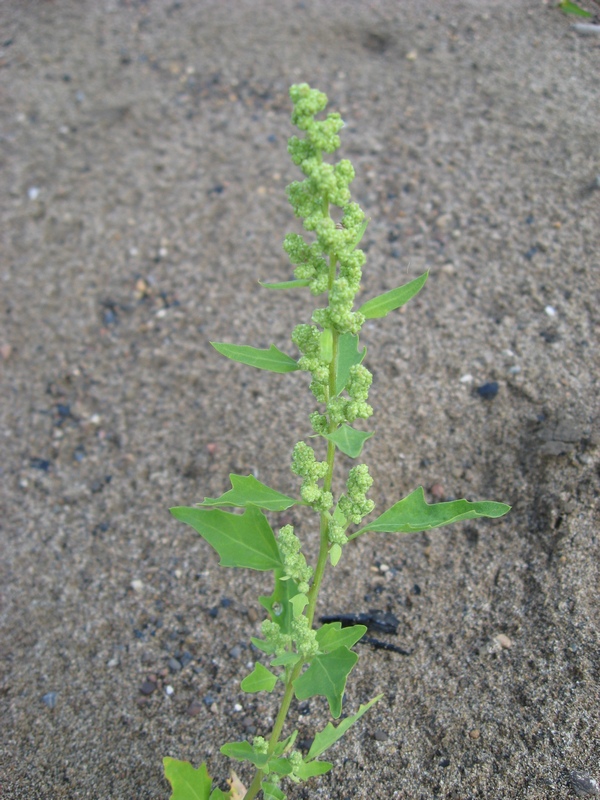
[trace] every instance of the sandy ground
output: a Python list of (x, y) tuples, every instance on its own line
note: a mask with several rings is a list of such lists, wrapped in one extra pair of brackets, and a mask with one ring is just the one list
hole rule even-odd
[[(209, 347), (208, 340), (278, 346), (293, 355), (288, 332), (311, 316), (312, 299), (303, 293), (269, 293), (256, 282), (292, 277), (281, 243), (285, 232), (298, 230), (283, 187), (301, 176), (287, 157), (291, 82), (306, 81), (326, 92), (346, 121), (341, 153), (356, 165), (355, 197), (372, 220), (365, 241), (364, 300), (431, 269), (428, 286), (403, 312), (366, 326), (367, 363), (374, 372), (372, 438), (365, 449), (380, 512), (422, 483), (430, 500), (464, 496), (509, 502), (514, 511), (496, 523), (477, 521), (425, 535), (360, 537), (324, 589), (322, 608), (332, 612), (391, 611), (399, 620), (398, 636), (379, 636), (412, 652), (407, 656), (359, 645), (362, 657), (348, 684), (347, 712), (381, 691), (385, 697), (332, 752), (336, 770), (302, 788), (290, 787), (290, 799), (562, 798), (591, 795), (600, 776), (600, 697), (598, 495), (599, 396), (600, 38), (575, 34), (569, 18), (540, 0), (460, 0), (345, 2), (154, 0), (6, 0), (0, 5), (2, 138), (0, 380), (0, 511), (1, 561), (0, 796), (6, 800), (168, 798), (160, 760), (166, 755), (207, 763), (221, 784), (229, 772), (220, 744), (264, 731), (276, 708), (274, 697), (243, 695), (238, 683), (257, 656), (249, 644), (259, 625), (258, 593), (270, 591), (267, 575), (218, 569), (214, 553), (192, 531), (171, 519), (166, 509), (225, 492), (229, 473), (254, 474), (284, 493), (299, 491), (288, 465), (293, 443), (309, 433), (307, 414), (314, 408), (304, 375), (278, 376), (231, 364)], [(305, 741), (328, 720), (323, 701), (294, 705), (290, 719)], [(313, 521), (295, 510), (288, 516), (302, 528), (314, 553)], [(480, 397), (476, 388), (495, 380), (499, 388), (494, 398)]]

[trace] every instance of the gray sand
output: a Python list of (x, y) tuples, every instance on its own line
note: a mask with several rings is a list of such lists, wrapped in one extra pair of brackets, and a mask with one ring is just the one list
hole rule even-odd
[[(600, 777), (598, 478), (598, 374), (600, 171), (600, 37), (578, 35), (565, 15), (542, 0), (460, 0), (344, 2), (153, 0), (7, 0), (1, 5), (2, 235), (0, 351), (1, 547), (0, 796), (5, 800), (168, 798), (161, 762), (164, 755), (207, 763), (221, 786), (229, 771), (219, 745), (264, 731), (277, 706), (274, 696), (244, 696), (238, 685), (257, 656), (248, 643), (259, 627), (258, 594), (270, 591), (268, 575), (219, 569), (215, 555), (190, 529), (172, 520), (166, 509), (225, 492), (229, 473), (253, 474), (284, 493), (299, 491), (288, 465), (293, 443), (307, 435), (312, 402), (305, 375), (277, 376), (226, 362), (208, 345), (209, 340), (278, 346), (293, 355), (288, 332), (309, 317), (314, 303), (306, 293), (269, 293), (256, 282), (292, 277), (281, 243), (285, 232), (300, 230), (285, 197), (284, 185), (302, 176), (287, 158), (291, 82), (306, 81), (326, 92), (346, 121), (340, 154), (355, 163), (354, 195), (372, 220), (365, 239), (364, 300), (431, 269), (428, 285), (403, 311), (364, 327), (376, 435), (365, 448), (380, 512), (422, 483), (429, 501), (459, 497), (506, 501), (514, 511), (497, 522), (477, 521), (424, 535), (360, 537), (325, 588), (321, 608), (336, 612), (388, 609), (400, 619), (398, 636), (380, 637), (412, 652), (409, 656), (358, 645), (362, 657), (348, 684), (347, 713), (381, 691), (386, 696), (332, 752), (333, 773), (289, 792), (290, 799), (572, 798), (577, 770), (582, 797)], [(292, 709), (291, 722), (306, 740), (329, 719), (324, 701), (313, 700)], [(294, 510), (287, 516), (303, 529), (314, 553), (313, 517)], [(475, 389), (496, 380), (496, 397), (483, 399)]]

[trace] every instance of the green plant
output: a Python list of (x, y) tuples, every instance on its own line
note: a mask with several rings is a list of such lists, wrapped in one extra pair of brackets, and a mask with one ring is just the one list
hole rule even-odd
[[(303, 83), (289, 90), (294, 106), (292, 121), (306, 136), (289, 140), (288, 152), (306, 178), (287, 187), (289, 199), (305, 230), (315, 234), (312, 244), (296, 233), (285, 236), (284, 248), (295, 267), (295, 280), (263, 285), (272, 290), (308, 288), (312, 295), (325, 297), (326, 305), (313, 311), (311, 324), (299, 324), (290, 336), (301, 354), (297, 361), (273, 345), (267, 350), (233, 344), (212, 343), (219, 352), (234, 361), (279, 373), (303, 371), (311, 373), (311, 390), (319, 406), (310, 416), (313, 438), (321, 441), (326, 454), (320, 461), (311, 445), (300, 441), (293, 450), (291, 469), (301, 479), (300, 500), (265, 486), (253, 476), (230, 475), (231, 489), (218, 498), (207, 498), (197, 506), (171, 508), (174, 517), (192, 526), (218, 553), (221, 565), (274, 573), (274, 592), (259, 599), (266, 612), (261, 637), (251, 641), (270, 663), (268, 667), (257, 661), (252, 672), (240, 682), (244, 692), (283, 690), (276, 722), (266, 738), (224, 744), (220, 751), (235, 760), (251, 762), (256, 771), (249, 787), (241, 792), (213, 789), (204, 763), (197, 771), (187, 762), (164, 758), (165, 772), (173, 788), (172, 800), (214, 800), (237, 797), (251, 800), (262, 790), (265, 800), (285, 800), (281, 780), (303, 781), (331, 770), (332, 764), (320, 758), (381, 696), (373, 698), (336, 726), (330, 723), (316, 735), (307, 754), (294, 748), (297, 730), (283, 736), (286, 717), (294, 695), (299, 701), (318, 695), (326, 697), (333, 719), (340, 718), (346, 681), (358, 658), (352, 649), (367, 630), (363, 625), (342, 628), (339, 622), (313, 627), (318, 597), (327, 564), (337, 566), (347, 542), (369, 532), (406, 533), (427, 530), (465, 519), (502, 516), (510, 509), (505, 503), (456, 501), (427, 505), (421, 487), (366, 524), (362, 520), (373, 511), (374, 502), (366, 497), (372, 483), (367, 465), (359, 464), (349, 469), (345, 491), (334, 498), (334, 463), (337, 450), (355, 460), (371, 435), (352, 425), (373, 415), (367, 400), (372, 376), (362, 363), (367, 349), (359, 347), (358, 334), (365, 320), (380, 318), (403, 305), (425, 285), (427, 273), (352, 310), (359, 289), (365, 256), (358, 246), (368, 224), (362, 209), (350, 200), (349, 185), (355, 174), (348, 159), (329, 164), (322, 159), (339, 147), (340, 114), (332, 113), (320, 121), (314, 117), (326, 108), (327, 96)], [(291, 525), (284, 525), (275, 536), (264, 512), (279, 513), (296, 505), (310, 506), (319, 516), (320, 547), (315, 567), (307, 565), (300, 540)], [(228, 512), (228, 506), (243, 509), (243, 514)]]

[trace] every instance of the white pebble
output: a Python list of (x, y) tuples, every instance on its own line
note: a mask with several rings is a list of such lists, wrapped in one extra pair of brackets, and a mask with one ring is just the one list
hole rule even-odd
[(234, 711), (239, 712), (243, 710), (243, 706), (241, 704), (237, 703), (236, 703), (233, 708), (234, 708)]
[(473, 382), (473, 376), (470, 374), (465, 374), (460, 378), (460, 382), (463, 384), (467, 384)]
[(38, 198), (40, 191), (41, 190), (37, 187), (33, 186), (28, 189), (28, 196), (30, 200), (34, 200)]
[(142, 580), (139, 579), (135, 579), (131, 581), (131, 587), (135, 592), (139, 592), (143, 591), (144, 585)]
[(548, 305), (544, 308), (545, 312), (548, 316), (553, 317), (556, 315), (556, 311), (552, 306)]
[(171, 685), (167, 685), (165, 688), (165, 692), (167, 695), (168, 696), (172, 696), (174, 693), (174, 689)]

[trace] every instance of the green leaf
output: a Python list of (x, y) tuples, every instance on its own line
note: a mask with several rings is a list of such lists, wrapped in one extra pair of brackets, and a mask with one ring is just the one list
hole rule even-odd
[(312, 777), (325, 774), (333, 768), (333, 764), (325, 761), (312, 761), (309, 763), (305, 762), (297, 769), (296, 774), (301, 780), (305, 781)]
[(427, 280), (428, 272), (424, 272), (421, 276), (406, 284), (369, 300), (359, 308), (359, 312), (363, 314), (366, 319), (372, 319), (385, 317), (391, 311), (399, 308), (419, 292)]
[(212, 782), (208, 774), (205, 762), (197, 770), (188, 762), (165, 757), (163, 761), (165, 776), (171, 784), (173, 792), (169, 800), (209, 800)]
[(331, 546), (328, 554), (330, 562), (332, 567), (335, 567), (338, 563), (341, 557), (342, 553), (342, 548), (339, 544), (335, 543)]
[(316, 734), (312, 745), (306, 757), (305, 761), (309, 761), (318, 757), (343, 736), (345, 732), (377, 702), (384, 696), (379, 695), (367, 703), (360, 706), (359, 711), (352, 716), (346, 718), (336, 727), (329, 723), (324, 730)]
[(268, 350), (255, 348), (250, 346), (211, 342), (212, 346), (221, 354), (234, 361), (262, 369), (279, 373), (288, 373), (299, 369), (296, 361), (273, 345), (272, 344)]
[(210, 796), (210, 800), (231, 800), (232, 794), (229, 792), (224, 792), (217, 787), (212, 792)]
[(307, 594), (299, 593), (290, 598), (289, 602), (291, 603), (293, 610), (293, 617), (296, 618), (302, 615), (302, 613), (309, 600)]
[(286, 794), (277, 786), (265, 780), (261, 785), (263, 793), (264, 800), (286, 800)]
[(280, 282), (265, 282), (259, 281), (259, 283), (263, 288), (278, 290), (298, 288), (306, 287), (310, 285), (310, 280), (306, 279), (295, 279), (297, 280), (292, 280)]
[(260, 753), (256, 752), (253, 746), (247, 741), (227, 743), (220, 748), (221, 753), (235, 760), (242, 761), (249, 761), (260, 769), (265, 767), (269, 759), (266, 753)]
[(283, 569), (275, 570), (275, 585), (273, 593), (269, 596), (259, 596), (259, 602), (267, 611), (271, 619), (278, 624), (282, 632), (290, 635), (292, 631), (291, 626), (294, 618), (293, 611), (293, 606), (290, 601), (295, 596), (299, 594), (297, 586), (293, 580), (281, 580), (284, 576)]
[(261, 664), (257, 662), (252, 673), (242, 680), (240, 686), (243, 691), (247, 693), (254, 693), (262, 691), (272, 692), (277, 682), (278, 677)]
[(592, 13), (583, 9), (576, 4), (568, 0), (562, 0), (558, 6), (564, 13), (571, 14), (582, 17), (587, 18), (593, 17)]
[(291, 749), (296, 740), (298, 734), (298, 730), (296, 729), (289, 736), (282, 740), (277, 743), (274, 748), (274, 755), (278, 756), (282, 754), (287, 750)]
[(321, 652), (330, 652), (340, 647), (344, 646), (350, 648), (360, 640), (367, 630), (367, 627), (363, 625), (357, 625), (342, 628), (341, 622), (325, 623), (316, 631), (316, 638)]
[(288, 758), (272, 758), (268, 763), (268, 769), (269, 773), (275, 773), (281, 775), (288, 775), (294, 770)]
[(222, 511), (218, 509), (210, 510), (186, 507), (177, 507), (169, 509), (175, 518), (192, 526), (219, 554), (221, 566), (248, 568), (261, 571), (281, 568), (283, 566), (274, 534), (264, 514), (254, 506), (248, 506), (243, 515)]
[(357, 335), (347, 333), (339, 336), (335, 392), (337, 397), (343, 390), (348, 382), (351, 367), (362, 363), (366, 353), (366, 347), (362, 349), (362, 353), (358, 351), (359, 340)]
[(324, 438), (334, 443), (339, 450), (354, 459), (359, 456), (366, 441), (373, 436), (373, 432), (364, 432), (356, 430), (345, 424), (343, 424), (332, 433), (328, 434), (323, 434)]
[(233, 506), (242, 508), (251, 505), (270, 511), (283, 511), (300, 502), (275, 490), (270, 488), (256, 479), (253, 475), (243, 476), (230, 474), (232, 489), (217, 498), (206, 498), (197, 506)]
[(341, 714), (342, 700), (347, 678), (358, 659), (357, 654), (351, 651), (346, 647), (340, 647), (331, 652), (317, 655), (313, 658), (308, 669), (293, 682), (296, 698), (302, 700), (321, 694), (327, 698), (332, 716), (337, 719)]
[(423, 488), (420, 487), (360, 530), (347, 538), (352, 539), (368, 531), (395, 533), (408, 533), (428, 530), (462, 520), (485, 517), (490, 518), (497, 518), (502, 516), (510, 510), (510, 506), (500, 503), (487, 501), (471, 502), (463, 499), (430, 505), (425, 502)]
[(300, 660), (301, 656), (296, 653), (289, 651), (273, 659), (270, 663), (274, 666), (282, 666), (287, 667), (295, 665)]

